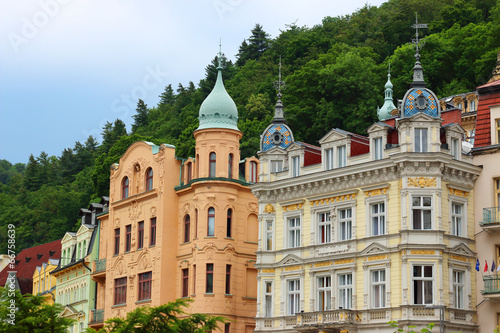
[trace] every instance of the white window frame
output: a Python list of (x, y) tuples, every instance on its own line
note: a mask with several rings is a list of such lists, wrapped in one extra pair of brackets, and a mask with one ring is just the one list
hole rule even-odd
[(281, 160), (271, 160), (270, 163), (270, 172), (273, 173), (277, 173), (283, 171), (283, 161)]
[(300, 176), (300, 155), (294, 155), (296, 156), (291, 156), (291, 169), (290, 167), (291, 173), (291, 177), (296, 177)]
[[(296, 248), (301, 247), (301, 243), (302, 239), (301, 234), (302, 223), (300, 215), (294, 215), (296, 216), (292, 216), (286, 217), (286, 229), (287, 234), (286, 239), (287, 241), (286, 248)], [(293, 220), (295, 222), (293, 226), (290, 225)]]
[[(267, 220), (266, 218), (264, 227), (265, 227), (264, 233), (265, 235), (264, 243), (265, 245), (264, 247), (266, 251), (270, 251), (274, 250), (274, 220)], [(269, 226), (270, 224), (271, 228), (269, 230)], [(270, 239), (270, 244), (269, 242)]]
[[(369, 225), (370, 231), (369, 236), (378, 236), (383, 235), (387, 233), (387, 219), (386, 221), (387, 214), (386, 201), (378, 201), (369, 204)], [(377, 217), (378, 222), (377, 223), (377, 228), (378, 232), (375, 235), (374, 221), (374, 217)], [(372, 208), (377, 205), (378, 211), (374, 213)], [(384, 210), (383, 212), (380, 212), (380, 205), (382, 205)], [(380, 220), (382, 217), (383, 221), (381, 223)], [(383, 231), (381, 230), (383, 225)]]
[(334, 148), (332, 147), (330, 148), (325, 149), (325, 154), (324, 152), (325, 158), (325, 170), (332, 170), (334, 167)]
[(459, 139), (455, 138), (451, 138), (450, 141), (450, 152), (454, 159), (458, 160), (460, 157), (461, 150), (459, 146)]
[(336, 147), (337, 153), (337, 167), (339, 168), (347, 166), (347, 145), (340, 145)]
[[(411, 226), (411, 230), (431, 230), (435, 229), (434, 224), (434, 208), (435, 204), (434, 203), (435, 199), (433, 193), (415, 193), (410, 196), (410, 206)], [(419, 210), (420, 214), (421, 223), (420, 228), (415, 228), (415, 221), (414, 217), (415, 213), (414, 210)], [(425, 216), (424, 212), (430, 211), (430, 227), (426, 227), (425, 220)], [(424, 197), (429, 198), (431, 202), (429, 206), (425, 206), (423, 199)], [(414, 206), (414, 199), (419, 197), (419, 206)]]
[[(337, 240), (340, 241), (345, 241), (350, 240), (352, 239), (353, 221), (353, 208), (354, 207), (351, 206), (347, 207), (339, 207), (337, 210), (338, 227)], [(342, 213), (343, 211), (348, 212), (349, 212), (350, 216), (342, 217), (341, 211)]]
[(413, 137), (414, 139), (414, 152), (429, 152), (429, 135), (430, 129), (426, 127), (422, 127), (424, 128), (415, 128), (413, 129), (414, 133)]
[[(452, 280), (453, 296), (453, 300), (452, 304), (454, 308), (459, 309), (465, 309), (465, 284), (466, 274), (464, 270), (452, 269)], [(461, 276), (461, 281), (457, 281), (457, 276)]]
[(331, 310), (331, 298), (332, 284), (331, 275), (316, 275), (316, 311), (327, 311)]
[[(338, 308), (347, 309), (352, 309), (353, 283), (353, 272), (343, 272), (338, 274), (337, 273), (338, 304)], [(348, 280), (350, 276), (350, 281)]]
[[(435, 289), (434, 278), (436, 276), (435, 269), (435, 265), (430, 263), (412, 263), (410, 272), (411, 278), (411, 290), (412, 294), (411, 300), (413, 305), (430, 305), (434, 304), (435, 297), (434, 292)], [(417, 303), (415, 299), (415, 285), (417, 281), (421, 281), (422, 284), (421, 289), (422, 293), (421, 298), (422, 296), (422, 303)], [(430, 303), (426, 302), (425, 297), (426, 291), (428, 287), (428, 281), (431, 285), (431, 293), (432, 299)], [(424, 267), (431, 267), (432, 276), (428, 277), (425, 276), (425, 271)], [(421, 272), (420, 276), (415, 276), (415, 267), (419, 266), (421, 267)]]
[[(466, 223), (464, 223), (464, 218), (465, 206), (463, 202), (458, 202), (455, 200), (451, 202), (451, 210), (450, 214), (451, 218), (450, 224), (451, 222), (451, 234), (455, 236), (464, 237), (465, 234), (466, 236)], [(456, 207), (460, 207), (460, 212), (456, 212)]]
[[(264, 313), (264, 317), (273, 317), (274, 299), (274, 281), (270, 280), (264, 280), (263, 287), (264, 285)], [(271, 288), (270, 292), (268, 292), (267, 288), (268, 284), (269, 284)]]
[[(330, 211), (321, 211), (316, 214), (318, 231), (317, 240), (317, 244), (324, 244), (331, 243), (332, 239), (332, 224)], [(323, 233), (325, 236), (325, 241), (322, 241), (322, 237)]]
[(383, 159), (383, 138), (381, 137), (377, 137), (373, 139), (374, 156), (374, 160), (378, 160)]
[[(371, 308), (375, 309), (378, 308), (385, 308), (386, 306), (387, 279), (387, 272), (385, 268), (376, 269), (370, 270), (370, 284), (371, 304)], [(376, 276), (377, 280), (378, 281), (374, 281)], [(383, 281), (380, 279), (383, 278)]]
[(286, 301), (287, 315), (293, 315), (297, 313), (300, 313), (301, 309), (301, 279), (297, 277), (298, 278), (291, 278), (286, 280), (286, 286), (285, 284), (286, 292)]

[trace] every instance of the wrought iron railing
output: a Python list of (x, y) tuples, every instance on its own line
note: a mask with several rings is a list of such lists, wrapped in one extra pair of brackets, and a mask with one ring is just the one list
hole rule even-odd
[(500, 207), (492, 207), (488, 208), (483, 208), (483, 220), (479, 223), (484, 226), (485, 226), (493, 224), (497, 224), (500, 223)]
[(95, 268), (93, 272), (91, 273), (97, 273), (102, 272), (106, 270), (106, 259), (105, 259), (94, 260), (95, 264)]
[(92, 312), (92, 316), (90, 322), (88, 323), (92, 324), (99, 323), (103, 323), (104, 321), (104, 309), (92, 309), (91, 312)]
[(483, 294), (485, 294), (500, 293), (500, 276), (499, 274), (496, 274), (492, 275), (487, 275), (483, 276), (484, 285), (484, 289), (480, 291)]

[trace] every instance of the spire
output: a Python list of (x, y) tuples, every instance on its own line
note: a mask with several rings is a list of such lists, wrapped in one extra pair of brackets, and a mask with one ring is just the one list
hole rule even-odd
[(280, 55), (279, 70), (279, 77), (278, 81), (273, 82), (274, 88), (278, 91), (277, 96), (278, 98), (275, 107), (275, 111), (274, 118), (272, 122), (275, 123), (283, 123), (285, 122), (284, 115), (284, 107), (281, 100), (282, 95), (281, 91), (286, 89), (286, 82), (281, 80), (281, 57)]
[(219, 48), (218, 59), (218, 63), (217, 70), (220, 71), (222, 70), (222, 59), (221, 44), (221, 40), (220, 38)]
[(389, 64), (388, 73), (387, 75), (388, 79), (385, 85), (385, 96), (384, 103), (382, 107), (382, 108), (377, 109), (377, 114), (380, 121), (384, 120), (392, 116), (391, 112), (395, 109), (396, 109), (396, 107), (393, 102), (393, 89), (392, 91), (393, 86), (392, 82), (390, 80), (391, 75), (390, 72), (390, 61)]
[(414, 70), (412, 87), (419, 87), (424, 88), (426, 85), (423, 75), (423, 69), (420, 62), (420, 51), (424, 45), (423, 41), (419, 40), (419, 35), (418, 28), (428, 28), (427, 24), (419, 24), (418, 19), (417, 12), (416, 14), (416, 20), (412, 27), (416, 29), (415, 38), (411, 41), (415, 46), (416, 52), (415, 56), (416, 60), (413, 72)]

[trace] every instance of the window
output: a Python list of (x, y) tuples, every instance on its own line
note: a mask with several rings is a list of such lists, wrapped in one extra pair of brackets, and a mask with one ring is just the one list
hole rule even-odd
[(497, 210), (500, 210), (500, 178), (496, 178), (495, 180), (494, 178), (494, 182), (495, 194), (494, 192), (495, 207), (497, 207)]
[(328, 212), (318, 213), (318, 226), (319, 230), (318, 237), (318, 243), (321, 244), (330, 243), (331, 241), (331, 228), (330, 213)]
[(431, 216), (432, 208), (432, 198), (429, 196), (414, 196), (412, 199), (412, 205), (413, 227), (414, 230), (428, 230), (432, 228)]
[(264, 282), (265, 290), (264, 295), (265, 295), (264, 299), (265, 303), (264, 308), (264, 316), (267, 317), (271, 317), (273, 316), (272, 312), (273, 306), (273, 293), (272, 282), (270, 281), (266, 281)]
[(129, 252), (131, 249), (131, 225), (127, 225), (126, 228), (126, 243), (125, 252)]
[(152, 190), (153, 188), (153, 170), (152, 168), (148, 168), (146, 172), (146, 191)]
[(186, 215), (184, 219), (184, 242), (186, 243), (190, 241), (190, 216), (188, 215)]
[(139, 301), (143, 300), (147, 300), (151, 299), (151, 290), (152, 276), (152, 272), (145, 272), (147, 273), (143, 273), (139, 274), (139, 279), (138, 283), (139, 295), (138, 299)]
[(255, 183), (258, 181), (257, 174), (257, 163), (253, 161), (251, 161), (250, 164), (250, 176), (249, 178), (250, 182)]
[(338, 167), (345, 167), (346, 165), (346, 146), (344, 145), (342, 146), (337, 147), (338, 163)]
[(118, 228), (116, 229), (115, 230), (115, 238), (114, 251), (114, 255), (118, 255), (119, 253), (120, 234), (120, 229)]
[(156, 243), (156, 217), (152, 218), (151, 219), (150, 236), (150, 246), (154, 246)]
[(344, 309), (351, 309), (352, 307), (352, 276), (351, 272), (346, 274), (339, 274), (338, 277), (339, 302), (339, 308)]
[(228, 159), (228, 178), (232, 178), (233, 164), (233, 154), (229, 154)]
[(212, 178), (216, 177), (216, 153), (212, 152), (209, 156), (209, 177)]
[(300, 281), (301, 280), (298, 279), (294, 280), (288, 280), (287, 283), (287, 290), (288, 308), (287, 306), (288, 311), (288, 315), (293, 315), (300, 312)]
[(458, 139), (452, 138), (451, 141), (451, 155), (452, 155), (454, 159), (459, 159), (459, 151), (460, 153), (459, 147), (459, 143)]
[(295, 217), (293, 218), (289, 218), (288, 221), (288, 248), (292, 248), (299, 247), (300, 245), (300, 219), (299, 217)]
[(231, 280), (231, 265), (226, 265), (225, 285), (225, 294), (231, 294), (231, 290), (230, 286)]
[(331, 148), (325, 150), (325, 162), (326, 160), (325, 168), (326, 170), (330, 170), (334, 168), (334, 159), (333, 148)]
[(212, 264), (206, 264), (206, 293), (213, 293), (213, 283), (214, 265)]
[(379, 160), (383, 158), (382, 139), (381, 137), (374, 139), (374, 158), (375, 160)]
[(470, 109), (471, 113), (472, 111), (476, 111), (476, 102), (475, 100), (471, 100), (470, 103)]
[(138, 223), (138, 249), (142, 249), (144, 246), (144, 221), (142, 221)]
[(208, 210), (208, 225), (207, 236), (214, 236), (215, 222), (215, 209), (212, 207), (211, 206)]
[(454, 269), (453, 274), (453, 307), (459, 309), (464, 309), (464, 272), (462, 271), (455, 271)]
[(373, 236), (385, 234), (385, 207), (384, 203), (376, 203), (370, 205), (371, 219), (371, 235)]
[(463, 204), (461, 204), (453, 202), (452, 205), (452, 211), (451, 218), (452, 216), (451, 225), (451, 231), (452, 235), (459, 236), (464, 236), (463, 225)]
[(114, 305), (125, 304), (126, 302), (127, 283), (127, 279), (128, 278), (125, 277), (121, 278), (115, 279), (115, 290)]
[(124, 179), (122, 181), (122, 199), (128, 198), (129, 194), (129, 181), (128, 177), (124, 177)]
[(427, 129), (425, 128), (415, 128), (414, 131), (415, 141), (414, 139), (415, 148), (415, 152), (426, 152), (428, 151), (427, 146)]
[(193, 265), (193, 294), (196, 294), (196, 280), (197, 268), (196, 270), (197, 266), (195, 265)]
[(430, 265), (413, 265), (413, 304), (433, 304), (433, 267)]
[(331, 288), (331, 277), (329, 276), (322, 276), (317, 278), (317, 310), (320, 311), (328, 311), (330, 310)]
[(351, 208), (347, 208), (345, 209), (340, 209), (338, 213), (339, 213), (339, 241), (351, 240), (352, 236), (352, 210)]
[(385, 281), (385, 270), (376, 270), (371, 272), (372, 294), (373, 299), (372, 300), (372, 308), (381, 308), (385, 307), (385, 292), (386, 288)]
[(272, 160), (271, 163), (271, 172), (281, 172), (283, 169), (283, 162), (278, 160)]
[(189, 291), (189, 269), (185, 268), (187, 269), (182, 269), (182, 297), (188, 297)]
[(295, 177), (299, 176), (300, 172), (300, 156), (293, 156), (292, 159), (292, 177)]
[(273, 250), (273, 221), (266, 221), (266, 250), (270, 251)]
[(195, 209), (195, 224), (194, 237), (197, 238), (198, 224), (198, 209)]
[(226, 237), (231, 238), (232, 236), (232, 209), (228, 209), (227, 214), (226, 232)]
[(225, 323), (224, 326), (224, 333), (230, 333), (230, 325), (229, 323)]
[(495, 125), (496, 139), (496, 141), (497, 139), (496, 144), (500, 144), (500, 119), (495, 119)]
[(187, 182), (189, 183), (192, 179), (192, 163), (188, 163), (187, 166)]

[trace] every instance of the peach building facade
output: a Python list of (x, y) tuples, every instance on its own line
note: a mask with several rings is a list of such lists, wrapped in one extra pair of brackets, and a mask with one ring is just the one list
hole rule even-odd
[(219, 329), (225, 332), (251, 332), (255, 326), (257, 287), (255, 263), (258, 237), (258, 203), (248, 186), (251, 181), (255, 181), (258, 173), (258, 160), (252, 157), (240, 162), (239, 141), (243, 135), (237, 127), (237, 109), (223, 86), (221, 68), (219, 68), (217, 84), (200, 108), (200, 126), (194, 133), (196, 140), (196, 158), (183, 159), (176, 157), (175, 146), (163, 144), (159, 146), (146, 142), (133, 143), (116, 164), (111, 167), (109, 212), (99, 216), (100, 224), (99, 259), (94, 262), (92, 277), (97, 283), (97, 304), (89, 327), (100, 328), (104, 321), (113, 317), (123, 317), (138, 306), (157, 306), (179, 298), (190, 298), (194, 300), (186, 312), (219, 315), (230, 320)]

